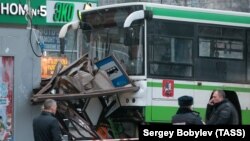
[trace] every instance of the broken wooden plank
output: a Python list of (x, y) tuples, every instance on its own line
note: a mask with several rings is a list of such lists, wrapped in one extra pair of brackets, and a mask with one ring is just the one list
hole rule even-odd
[(75, 68), (76, 67), (88, 59), (87, 56), (88, 58), (88, 54), (87, 53), (85, 54), (80, 58), (72, 63), (68, 66), (61, 70), (59, 74), (60, 76), (63, 75), (64, 75), (70, 72), (72, 68)]
[(32, 102), (37, 103), (35, 102), (40, 102), (44, 101), (49, 98), (52, 99), (59, 101), (68, 100), (80, 99), (85, 98), (96, 97), (103, 96), (107, 96), (117, 94), (121, 94), (131, 92), (135, 92), (139, 90), (139, 87), (120, 87), (118, 88), (106, 90), (98, 90), (90, 92), (81, 93), (63, 94), (50, 94), (34, 95), (31, 100)]
[(55, 69), (52, 76), (50, 80), (41, 90), (36, 93), (36, 95), (41, 95), (42, 94), (52, 87), (53, 87), (53, 83), (56, 78), (61, 70), (62, 70), (63, 66), (60, 62), (57, 62)]

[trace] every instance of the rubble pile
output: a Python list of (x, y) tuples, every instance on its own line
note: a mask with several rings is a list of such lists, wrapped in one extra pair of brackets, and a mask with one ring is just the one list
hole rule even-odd
[[(98, 139), (113, 138), (118, 136), (113, 129), (113, 133), (110, 133), (109, 130), (113, 126), (112, 121), (106, 121), (107, 116), (111, 114), (117, 106), (118, 100), (117, 96), (124, 93), (135, 92), (139, 90), (139, 87), (137, 87), (131, 83), (125, 86), (119, 87), (115, 87), (112, 83), (108, 74), (107, 70), (96, 69), (88, 58), (88, 54), (85, 54), (79, 59), (74, 62), (68, 66), (64, 68), (62, 64), (58, 62), (55, 68), (55, 71), (50, 79), (42, 80), (40, 88), (36, 89), (34, 93), (31, 98), (32, 104), (40, 103), (49, 98), (53, 99), (58, 101), (58, 109), (56, 117), (60, 122), (61, 128), (64, 132), (64, 134), (67, 134), (70, 140)], [(108, 124), (102, 124), (104, 123), (110, 123)]]

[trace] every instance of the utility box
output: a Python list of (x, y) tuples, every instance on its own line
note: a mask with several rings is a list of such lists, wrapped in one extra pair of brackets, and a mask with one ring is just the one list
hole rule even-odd
[(35, 52), (40, 55), (41, 52), (35, 41), (35, 36), (33, 35), (37, 32), (30, 32), (30, 29), (20, 29), (0, 28), (0, 117), (1, 123), (5, 128), (0, 134), (0, 140), (21, 141), (34, 141), (32, 126), (32, 121), (35, 116), (39, 115), (40, 105), (35, 106), (31, 106), (30, 99), (33, 89), (39, 87), (40, 82), (41, 78), (40, 58), (36, 56), (33, 52), (31, 46)]

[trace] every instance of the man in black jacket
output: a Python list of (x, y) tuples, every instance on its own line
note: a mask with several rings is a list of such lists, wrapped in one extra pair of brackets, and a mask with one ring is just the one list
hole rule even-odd
[(192, 108), (191, 108), (193, 104), (193, 98), (190, 96), (183, 96), (179, 98), (178, 99), (178, 103), (180, 107), (179, 108), (176, 114), (172, 118), (172, 124), (175, 125), (202, 125), (205, 123), (203, 123), (201, 118), (198, 112), (192, 110)]
[(34, 137), (35, 141), (62, 141), (62, 137), (61, 132), (58, 121), (54, 116), (56, 112), (57, 108), (57, 102), (51, 99), (46, 99), (43, 105), (43, 110), (41, 114), (33, 120), (33, 127)]
[(239, 123), (239, 117), (236, 109), (232, 103), (227, 99), (225, 97), (225, 92), (221, 90), (215, 90), (212, 95), (212, 97), (209, 102), (208, 105), (207, 113), (206, 117), (207, 119), (206, 124), (209, 125), (238, 125)]

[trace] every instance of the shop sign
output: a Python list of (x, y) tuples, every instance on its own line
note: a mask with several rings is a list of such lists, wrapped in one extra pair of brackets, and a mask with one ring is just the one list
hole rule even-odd
[[(17, 24), (26, 24), (28, 23), (26, 19), (27, 17), (25, 16), (29, 10), (28, 7), (29, 7), (25, 0), (0, 0), (0, 23), (10, 24), (8, 23)], [(40, 25), (42, 24), (46, 24), (47, 9), (46, 8), (46, 1), (44, 0), (37, 0), (35, 1), (31, 1), (30, 6), (30, 12), (32, 19), (32, 24)]]
[(74, 4), (72, 3), (65, 3), (57, 2), (55, 5), (55, 13), (53, 15), (53, 21), (58, 22), (70, 22), (72, 19), (74, 15), (73, 16), (74, 12)]
[(41, 77), (44, 78), (50, 78), (53, 74), (57, 63), (60, 62), (61, 62), (61, 63), (64, 67), (67, 66), (68, 66), (69, 62), (67, 58), (68, 57), (42, 57), (41, 60)]
[[(1, 1), (0, 6), (0, 15), (18, 15), (25, 16), (28, 11), (28, 5), (26, 4), (9, 3), (2, 3)], [(40, 16), (45, 17), (47, 14), (46, 10), (46, 6), (45, 5), (41, 5), (36, 8), (32, 8), (31, 11), (32, 16)]]
[[(35, 25), (62, 25), (68, 22), (75, 20), (77, 20), (77, 15), (76, 11), (79, 10), (83, 10), (84, 5), (90, 2), (92, 6), (95, 7), (97, 6), (98, 0), (62, 0), (58, 1), (48, 0), (32, 0), (30, 1), (30, 5), (31, 9), (30, 12), (32, 16), (32, 24)], [(0, 24), (27, 24), (27, 17), (25, 16), (28, 10), (28, 5), (26, 0), (0, 0)]]
[(83, 10), (84, 10), (85, 6), (87, 5), (91, 5), (91, 7), (96, 7), (97, 5), (97, 3), (87, 2), (76, 2), (58, 1), (47, 1), (47, 12), (53, 14), (48, 14), (47, 17), (47, 22), (50, 23), (65, 23), (73, 21), (78, 20), (77, 12)]

